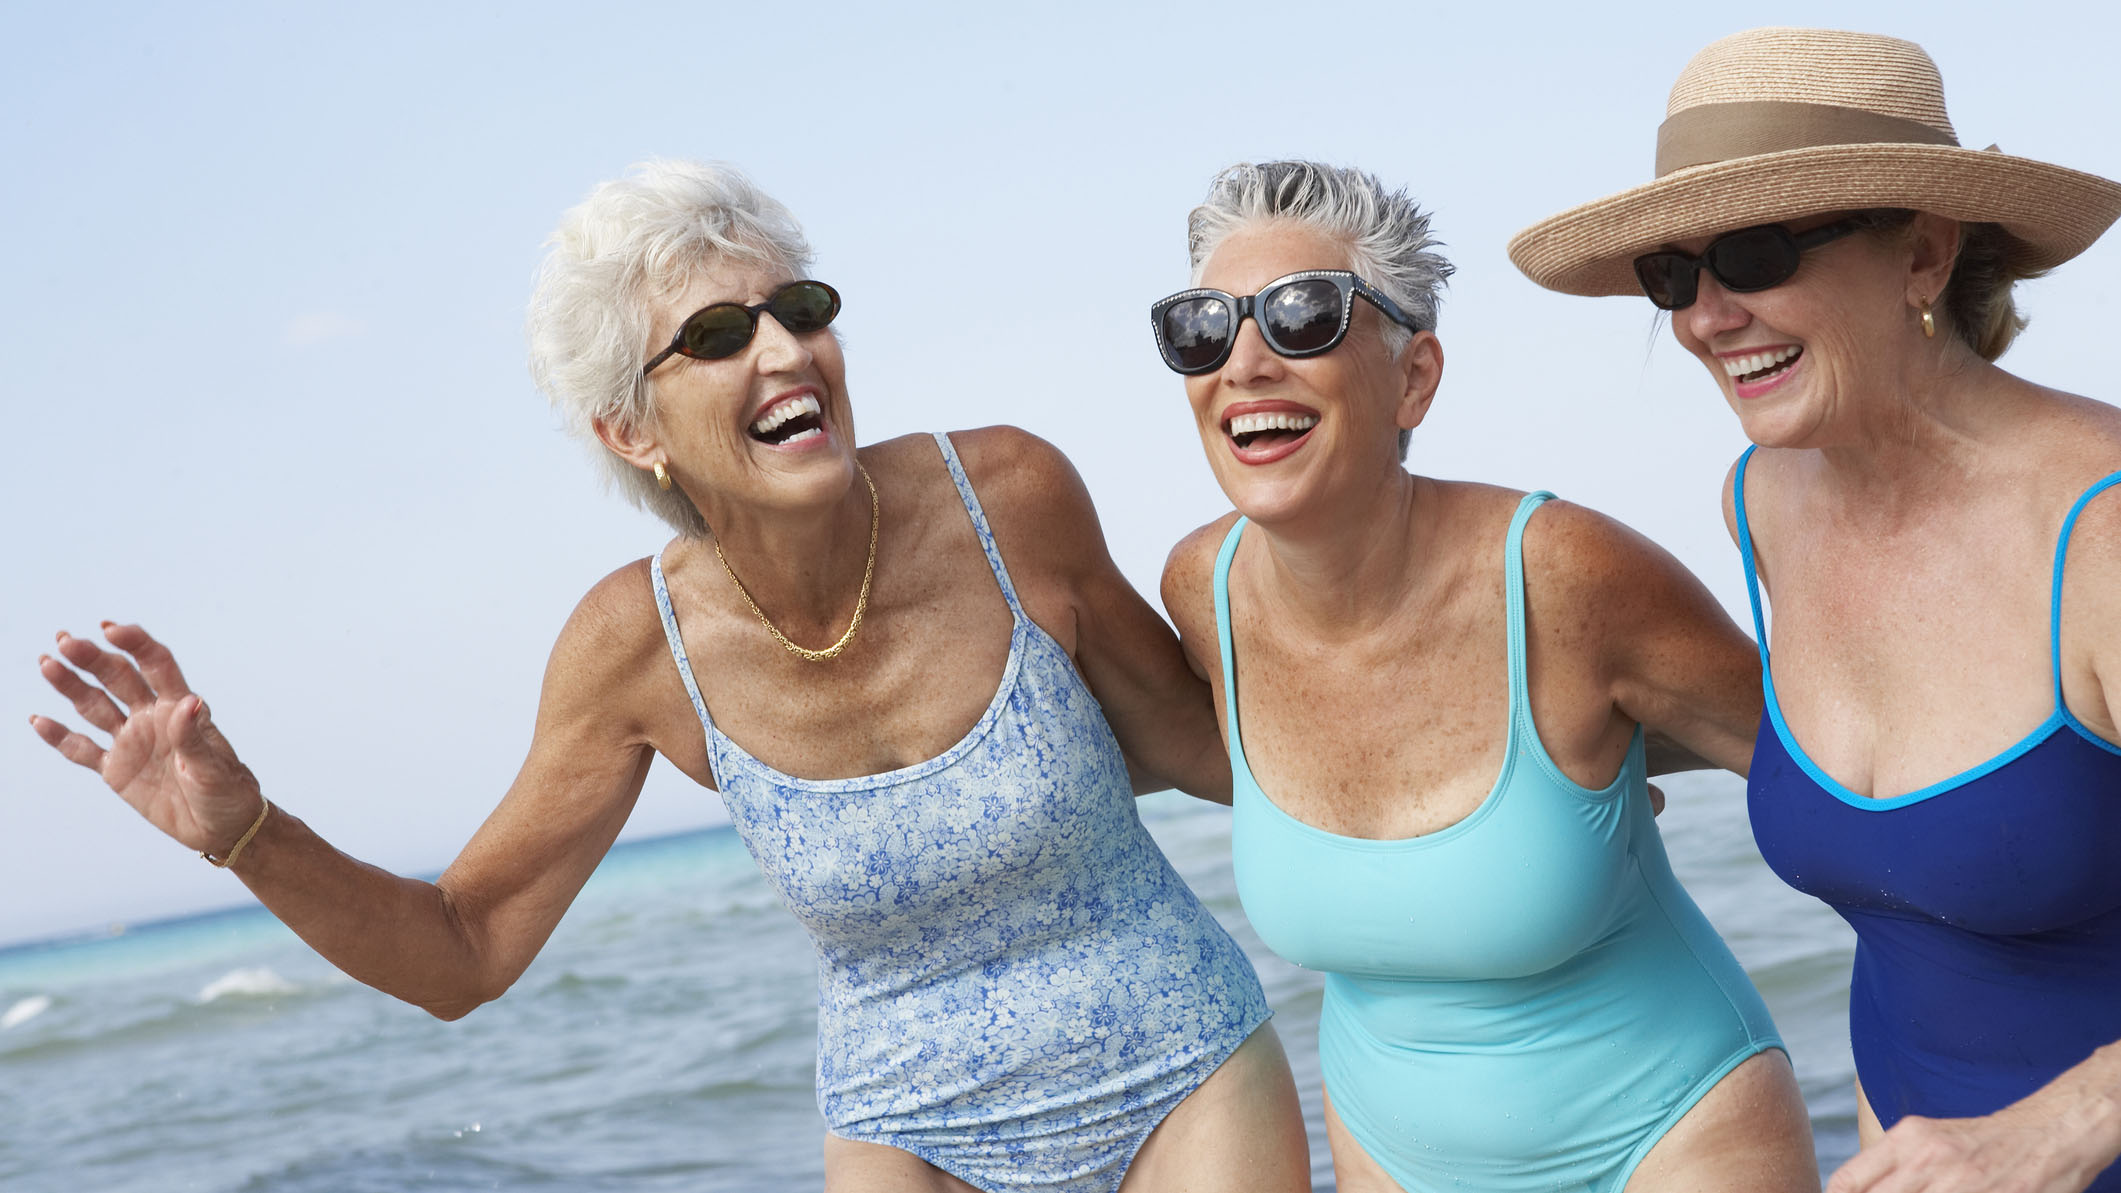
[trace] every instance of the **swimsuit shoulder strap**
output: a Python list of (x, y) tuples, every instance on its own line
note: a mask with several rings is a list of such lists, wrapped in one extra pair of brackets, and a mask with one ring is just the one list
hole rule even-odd
[(1527, 493), (1517, 507), (1506, 536), (1505, 551), (1509, 681), (1513, 717), (1521, 717), (1525, 725), (1531, 724), (1528, 680), (1522, 540), (1525, 528), (1533, 512), (1556, 495), (1546, 490)]
[(1240, 742), (1233, 639), (1228, 584), (1229, 570), (1248, 518), (1240, 517), (1227, 534), (1218, 553), (1213, 576), (1213, 593), (1226, 702), (1229, 741), (1234, 753)]
[(698, 717), (706, 731), (711, 753), (716, 733), (710, 714), (700, 691), (679, 630), (661, 562), (663, 553), (659, 550), (651, 560), (652, 585), (662, 625), (680, 677)]
[(1741, 553), (1758, 649), (1762, 658), (1764, 671), (1768, 654), (1768, 639), (1764, 623), (1762, 602), (1758, 583), (1756, 559), (1746, 511), (1745, 482), (1748, 465), (1757, 448), (1756, 444), (1747, 448), (1738, 460), (1735, 474), (1733, 500), (1736, 518), (1738, 543)]
[(2069, 542), (2079, 516), (2090, 501), (2103, 492), (2121, 483), (2121, 472), (2116, 472), (2100, 480), (2079, 496), (2067, 513), (2058, 537), (2052, 579), (2051, 612), (2051, 667), (2057, 709), (2067, 713), (2063, 698), (2060, 643), (2061, 629), (2061, 607), (2064, 573)]
[(962, 503), (967, 511), (990, 567), (1013, 614), (1023, 617), (1023, 611), (983, 509), (947, 432), (932, 432), (947, 466)]

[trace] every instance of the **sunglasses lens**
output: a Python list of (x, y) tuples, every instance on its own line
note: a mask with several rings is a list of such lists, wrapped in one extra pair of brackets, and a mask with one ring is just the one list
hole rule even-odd
[(1767, 289), (1789, 280), (1798, 269), (1799, 251), (1793, 239), (1780, 227), (1769, 226), (1738, 231), (1720, 238), (1711, 244), (1705, 253), (1710, 267), (1721, 284), (1731, 290), (1745, 292)]
[(750, 342), (755, 326), (750, 314), (744, 307), (733, 304), (718, 304), (700, 310), (688, 319), (681, 329), (679, 351), (689, 357), (709, 360), (726, 358), (739, 352)]
[(1161, 317), (1162, 337), (1166, 361), (1174, 370), (1185, 373), (1202, 372), (1217, 365), (1226, 354), (1232, 339), (1230, 307), (1222, 299), (1204, 296), (1179, 300), (1164, 308)]
[(839, 311), (841, 301), (835, 290), (821, 282), (801, 281), (782, 288), (772, 298), (767, 309), (783, 327), (791, 333), (802, 334), (821, 330), (831, 323)]
[(1309, 279), (1284, 284), (1261, 297), (1259, 316), (1271, 344), (1284, 353), (1306, 354), (1324, 351), (1337, 343), (1341, 330), (1343, 311), (1338, 285), (1328, 279)]
[(1667, 310), (1681, 309), (1693, 303), (1696, 294), (1697, 266), (1691, 257), (1677, 252), (1659, 252), (1640, 256), (1633, 262), (1640, 285), (1655, 306)]

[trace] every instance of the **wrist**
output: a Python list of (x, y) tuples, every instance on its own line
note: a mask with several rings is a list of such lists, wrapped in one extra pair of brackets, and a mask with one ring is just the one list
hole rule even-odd
[(247, 828), (231, 846), (217, 854), (212, 851), (202, 851), (199, 856), (219, 869), (233, 866), (264, 825), (273, 805), (261, 793), (259, 812)]

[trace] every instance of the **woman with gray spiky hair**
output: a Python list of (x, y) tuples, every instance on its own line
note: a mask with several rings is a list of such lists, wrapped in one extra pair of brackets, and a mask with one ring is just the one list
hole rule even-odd
[(1210, 466), (1237, 511), (1188, 536), (1171, 554), (1162, 590), (1191, 662), (1214, 686), (1234, 777), (1233, 853), (1240, 897), (1262, 940), (1290, 961), (1326, 973), (1319, 1039), (1329, 1138), (1342, 1191), (1468, 1187), (1486, 1190), (1816, 1190), (1809, 1124), (1789, 1063), (1759, 994), (1671, 873), (1654, 823), (1649, 772), (1713, 764), (1743, 773), (1761, 706), (1752, 647), (1698, 582), (1658, 547), (1609, 519), (1540, 494), (1410, 475), (1400, 461), (1437, 392), (1444, 356), (1434, 331), (1439, 291), (1450, 273), (1420, 209), (1366, 173), (1305, 162), (1279, 162), (1224, 171), (1189, 222), (1194, 284), (1151, 308), (1163, 360), (1182, 376)]
[(559, 226), (530, 307), (533, 374), (630, 495), (678, 532), (662, 553), (621, 567), (584, 597), (552, 652), (530, 754), (513, 786), (455, 863), (434, 883), (395, 877), (341, 854), (263, 795), (165, 649), (137, 626), (106, 626), (110, 650), (67, 635), (40, 670), (110, 746), (41, 716), (35, 730), (66, 757), (93, 770), (158, 828), (236, 874), (297, 933), (352, 976), (450, 1020), (499, 995), (522, 973), (617, 835), (657, 754), (723, 798), (747, 848), (815, 941), (820, 961), (818, 1086), (827, 1189), (1042, 1190), (1088, 1193), (1194, 1188), (1308, 1189), (1308, 1156), (1294, 1086), (1252, 967), (1143, 831), (1131, 795), (1167, 787), (1228, 799), (1207, 687), (1189, 671), (1170, 631), (1116, 570), (1079, 477), (1053, 447), (1012, 428), (906, 437), (857, 449), (832, 287), (808, 277), (809, 249), (789, 212), (730, 168), (655, 161), (600, 187)]

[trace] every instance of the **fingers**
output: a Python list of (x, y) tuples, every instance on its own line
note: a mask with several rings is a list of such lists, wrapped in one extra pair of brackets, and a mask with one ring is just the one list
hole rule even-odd
[(33, 715), (30, 719), (31, 726), (38, 735), (67, 759), (90, 770), (100, 772), (105, 751), (91, 739), (50, 718)]
[(224, 771), (233, 752), (211, 722), (208, 710), (202, 698), (192, 695), (177, 702), (169, 728), (177, 752), (189, 765), (207, 764)]
[(101, 649), (93, 643), (61, 631), (57, 636), (58, 650), (68, 663), (95, 676), (112, 697), (131, 710), (153, 703), (156, 694), (132, 663), (122, 656)]
[(123, 724), (127, 714), (101, 689), (84, 682), (75, 672), (56, 659), (44, 654), (38, 658), (39, 672), (47, 682), (71, 703), (77, 712), (92, 726), (110, 734), (115, 734)]
[(162, 697), (175, 698), (189, 694), (190, 690), (171, 652), (138, 625), (119, 625), (104, 621), (102, 628), (107, 640), (132, 656), (154, 691)]

